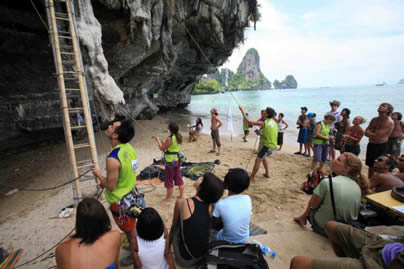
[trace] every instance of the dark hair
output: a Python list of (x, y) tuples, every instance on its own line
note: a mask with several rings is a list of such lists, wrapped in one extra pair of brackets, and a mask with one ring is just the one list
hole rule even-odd
[(396, 168), (397, 164), (397, 163), (391, 156), (387, 154), (388, 155), (382, 155), (385, 156), (387, 158), (386, 163), (390, 168), (388, 170), (391, 172)]
[(200, 117), (199, 116), (196, 120), (196, 125), (201, 124), (203, 127), (203, 125), (202, 121)]
[(121, 125), (116, 128), (114, 133), (118, 134), (118, 140), (122, 143), (128, 143), (135, 135), (135, 130), (132, 122), (126, 119), (119, 122), (121, 122)]
[(250, 183), (250, 179), (248, 173), (243, 169), (239, 168), (235, 168), (233, 169), (229, 169), (229, 170), (224, 179), (224, 184), (225, 188), (232, 192), (237, 194), (241, 193), (249, 187)]
[(138, 217), (137, 223), (136, 225), (136, 229), (139, 236), (140, 237), (145, 240), (150, 241), (156, 240), (160, 238), (164, 232), (164, 224), (162, 219), (158, 212), (153, 208), (148, 207), (144, 209)]
[(279, 117), (280, 115), (283, 119), (284, 115), (283, 113), (279, 113)]
[(345, 111), (347, 119), (348, 118), (349, 118), (351, 112), (350, 109), (346, 108), (345, 108), (341, 111)]
[(174, 122), (170, 122), (168, 126), (168, 128), (170, 132), (170, 133), (175, 135), (177, 140), (179, 144), (182, 144), (182, 136), (180, 132), (179, 133), (179, 128), (178, 124)]
[(402, 114), (399, 112), (396, 112), (392, 113), (393, 114), (391, 115), (396, 114), (399, 121), (400, 120), (402, 119)]
[(198, 193), (197, 195), (205, 202), (211, 204), (209, 203), (214, 203), (218, 201), (221, 197), (223, 195), (224, 189), (224, 185), (222, 181), (216, 176), (212, 173), (207, 173), (203, 176), (203, 180), (201, 183), (199, 187)]
[(275, 110), (273, 108), (269, 107), (267, 107), (266, 110), (267, 117), (270, 119), (274, 117), (275, 115)]
[(80, 244), (84, 243), (85, 244), (91, 245), (100, 237), (107, 232), (111, 230), (111, 225), (110, 220), (104, 207), (97, 199), (91, 198), (84, 198), (79, 204), (77, 210), (76, 223), (75, 227), (76, 233), (72, 237), (81, 239)]

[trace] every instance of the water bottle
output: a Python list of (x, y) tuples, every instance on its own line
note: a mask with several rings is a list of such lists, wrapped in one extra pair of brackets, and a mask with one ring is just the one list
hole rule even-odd
[(260, 248), (263, 254), (263, 255), (273, 257), (271, 258), (275, 258), (276, 254), (276, 252), (271, 250), (272, 249), (267, 246), (261, 243), (254, 239), (253, 238), (252, 243), (259, 245)]

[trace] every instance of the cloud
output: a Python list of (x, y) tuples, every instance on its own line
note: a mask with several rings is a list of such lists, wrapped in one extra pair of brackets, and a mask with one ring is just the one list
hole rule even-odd
[(279, 11), (267, 1), (261, 3), (262, 20), (257, 25), (257, 32), (250, 29), (246, 32), (247, 39), (243, 46), (233, 52), (232, 56), (224, 66), (235, 71), (246, 51), (253, 46), (260, 53), (261, 69), (270, 81), (283, 79), (287, 74), (293, 74), (301, 87), (370, 84), (385, 81), (395, 83), (404, 76), (404, 53), (400, 53), (404, 47), (404, 26), (396, 26), (404, 24), (399, 18), (399, 14), (404, 14), (404, 5), (397, 1), (389, 0), (382, 1), (366, 0), (357, 0), (358, 4), (350, 2), (350, 9), (346, 1), (339, 1), (331, 5), (305, 11), (299, 16), (290, 16)]

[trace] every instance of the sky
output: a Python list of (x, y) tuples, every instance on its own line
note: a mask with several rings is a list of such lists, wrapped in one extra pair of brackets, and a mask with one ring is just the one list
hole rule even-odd
[(300, 87), (350, 86), (357, 85), (372, 85), (384, 82), (388, 84), (396, 84), (399, 80), (404, 78), (404, 0), (258, 0), (261, 6), (260, 12), (262, 16), (254, 32), (253, 25), (245, 31), (246, 42), (238, 48), (234, 50), (232, 55), (223, 66), (236, 71), (244, 55), (249, 48), (256, 48), (260, 56), (260, 67), (265, 76), (272, 82), (276, 79), (281, 80), (291, 73), (296, 79)]

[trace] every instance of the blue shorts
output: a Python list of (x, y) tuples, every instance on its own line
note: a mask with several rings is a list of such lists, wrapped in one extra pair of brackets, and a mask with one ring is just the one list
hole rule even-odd
[(307, 132), (308, 132), (307, 128), (300, 128), (299, 131), (297, 142), (300, 143), (305, 144), (306, 142), (307, 136)]

